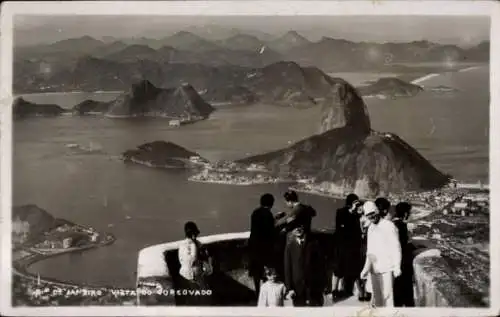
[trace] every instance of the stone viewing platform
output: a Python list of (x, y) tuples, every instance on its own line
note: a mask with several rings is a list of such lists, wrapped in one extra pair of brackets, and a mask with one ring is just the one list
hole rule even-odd
[[(489, 299), (477, 300), (481, 295), (476, 290), (465, 294), (462, 280), (456, 277), (456, 266), (451, 266), (446, 255), (447, 251), (441, 251), (443, 247), (431, 241), (420, 238), (413, 241), (415, 278), (414, 282), (416, 307), (486, 307)], [(214, 274), (210, 277), (211, 291), (214, 296), (216, 306), (255, 306), (254, 287), (247, 271), (248, 264), (247, 242), (250, 232), (238, 232), (200, 237), (199, 240), (206, 246), (214, 261)], [(176, 287), (180, 265), (177, 252), (182, 240), (162, 244), (154, 245), (141, 250), (138, 256), (137, 277), (137, 305), (177, 305)], [(333, 233), (314, 230), (313, 235), (318, 241), (324, 252), (325, 262), (327, 266), (327, 286), (331, 277), (332, 267)], [(357, 307), (361, 308), (368, 307), (368, 303), (358, 301), (355, 296), (333, 303), (329, 295), (325, 295), (325, 301), (324, 306)]]

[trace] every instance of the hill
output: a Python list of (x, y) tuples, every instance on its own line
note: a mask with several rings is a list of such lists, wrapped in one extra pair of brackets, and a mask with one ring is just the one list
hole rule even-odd
[(366, 96), (381, 95), (392, 98), (405, 97), (409, 97), (414, 96), (424, 90), (421, 86), (409, 83), (406, 82), (397, 78), (387, 77), (389, 78), (381, 78), (367, 86), (363, 86), (358, 88), (358, 90), (362, 96)]
[(173, 168), (185, 168), (192, 167), (193, 165), (190, 160), (191, 157), (199, 157), (199, 162), (209, 162), (205, 159), (201, 158), (199, 154), (190, 151), (182, 147), (170, 142), (160, 141), (155, 141), (153, 142), (144, 144), (137, 147), (137, 149), (125, 151), (122, 155), (123, 160), (126, 162), (131, 162), (146, 165), (150, 167)]
[(159, 40), (162, 46), (170, 46), (180, 50), (185, 50), (189, 51), (202, 52), (220, 49), (218, 45), (212, 42), (190, 32), (184, 31), (180, 31), (173, 35)]
[(222, 46), (232, 50), (241, 50), (256, 51), (260, 49), (267, 44), (254, 36), (245, 34), (237, 34), (235, 35), (223, 40), (219, 40), (218, 43)]
[(287, 52), (292, 49), (298, 47), (306, 45), (312, 43), (296, 31), (290, 31), (278, 38), (268, 42), (268, 45), (273, 49), (279, 52)]
[(219, 103), (242, 104), (251, 104), (257, 102), (258, 98), (252, 91), (245, 87), (241, 86), (225, 86), (223, 87), (217, 86), (205, 89), (200, 92), (200, 96), (205, 100), (209, 102)]
[(37, 240), (42, 234), (51, 230), (67, 222), (54, 217), (45, 210), (35, 205), (24, 205), (22, 206), (17, 206), (12, 208), (12, 230), (13, 242), (15, 245), (32, 240)]
[(335, 80), (330, 77), (318, 69), (313, 67), (300, 67), (297, 63), (291, 62), (278, 62), (259, 69), (255, 69), (248, 72), (243, 82), (243, 86), (247, 87), (258, 96), (260, 101), (269, 103), (291, 105), (307, 104), (311, 105), (316, 104), (316, 98), (323, 98), (331, 92)]
[(111, 102), (103, 102), (92, 100), (85, 100), (80, 103), (76, 105), (72, 108), (73, 113), (81, 115), (95, 113), (103, 114), (108, 112)]
[(125, 93), (120, 96), (115, 100), (111, 102), (107, 115), (111, 117), (159, 116), (173, 118), (189, 122), (203, 119), (209, 116), (215, 109), (203, 100), (192, 86), (188, 84), (183, 84), (174, 88), (163, 89), (155, 86), (150, 82), (146, 80), (142, 80), (134, 85)]
[(139, 60), (144, 59), (148, 59), (157, 60), (157, 51), (150, 47), (145, 45), (140, 45), (138, 44), (126, 46), (119, 50), (113, 52), (112, 48), (122, 46), (119, 44), (110, 44), (111, 48), (107, 49), (112, 51), (110, 54), (104, 54), (104, 57), (109, 60), (120, 62), (127, 62)]
[(19, 97), (14, 101), (13, 106), (13, 114), (14, 118), (20, 118), (36, 116), (57, 116), (68, 111), (55, 104), (38, 104), (27, 101), (21, 97)]

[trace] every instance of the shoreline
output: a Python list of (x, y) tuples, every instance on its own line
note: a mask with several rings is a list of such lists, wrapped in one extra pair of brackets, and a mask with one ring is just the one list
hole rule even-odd
[(47, 92), (41, 91), (37, 91), (39, 92), (32, 92), (24, 93), (12, 94), (13, 98), (24, 97), (34, 96), (47, 95), (68, 94), (115, 94), (124, 93), (124, 91), (61, 91), (45, 91)]
[(251, 182), (247, 183), (239, 182), (224, 181), (206, 180), (200, 180), (194, 179), (190, 176), (187, 181), (202, 183), (214, 184), (223, 185), (244, 186), (261, 185), (265, 185), (286, 184), (294, 184), (297, 182), (292, 180), (287, 181), (285, 180), (281, 180), (274, 182), (265, 181), (261, 182)]
[[(55, 278), (46, 277), (36, 274), (29, 270), (29, 267), (38, 262), (45, 260), (49, 258), (77, 252), (83, 252), (94, 249), (110, 245), (116, 241), (116, 237), (110, 233), (103, 233), (104, 236), (109, 239), (101, 241), (96, 244), (92, 244), (80, 247), (66, 249), (62, 249), (49, 253), (37, 252), (36, 248), (26, 247), (19, 247), (17, 251), (13, 252), (24, 252), (29, 254), (12, 261), (12, 274), (32, 281), (40, 281), (40, 283), (65, 287), (80, 288), (89, 288), (100, 289), (109, 287), (107, 286), (96, 286), (83, 283), (77, 283), (69, 281), (62, 281)], [(78, 226), (85, 227), (80, 225)]]

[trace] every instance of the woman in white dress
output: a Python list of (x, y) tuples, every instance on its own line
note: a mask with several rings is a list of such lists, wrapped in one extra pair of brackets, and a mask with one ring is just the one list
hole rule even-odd
[[(200, 232), (197, 226), (194, 222), (189, 221), (185, 224), (184, 228), (186, 239), (181, 242), (178, 251), (178, 256), (180, 264), (180, 268), (179, 272), (180, 278), (180, 289), (182, 299), (179, 304), (202, 306), (207, 306), (207, 295), (200, 295), (202, 290), (208, 291), (209, 289), (206, 277), (212, 273), (212, 263), (207, 251), (197, 239)], [(188, 294), (182, 294), (190, 290), (198, 290), (201, 292), (188, 292)]]

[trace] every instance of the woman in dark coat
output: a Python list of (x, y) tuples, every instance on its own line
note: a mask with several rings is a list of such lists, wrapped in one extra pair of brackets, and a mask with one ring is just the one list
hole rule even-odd
[[(360, 216), (357, 210), (361, 205), (358, 196), (354, 194), (349, 194), (346, 199), (345, 206), (337, 210), (335, 230), (334, 260), (332, 282), (332, 295), (334, 299), (352, 294), (354, 283), (362, 270), (364, 263), (362, 260), (362, 236), (360, 220)], [(343, 292), (339, 291), (339, 280), (343, 278)]]
[(399, 238), (402, 250), (401, 273), (394, 281), (394, 304), (397, 308), (402, 306), (411, 307), (415, 306), (413, 290), (413, 262), (412, 247), (409, 243), (409, 236), (406, 222), (411, 212), (411, 204), (404, 202), (396, 204), (395, 212), (395, 216), (392, 221), (396, 226), (398, 230)]
[(254, 210), (251, 216), (251, 225), (249, 243), (249, 276), (253, 277), (257, 296), (259, 295), (261, 281), (264, 279), (264, 266), (273, 266), (275, 243), (275, 235), (274, 217), (271, 210), (274, 204), (274, 197), (270, 194), (265, 194), (261, 196), (260, 203), (260, 207)]

